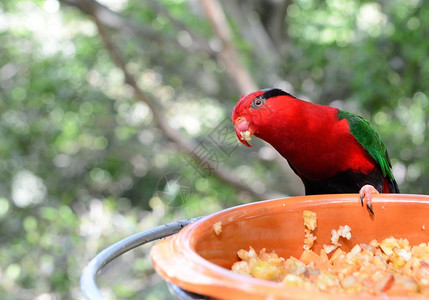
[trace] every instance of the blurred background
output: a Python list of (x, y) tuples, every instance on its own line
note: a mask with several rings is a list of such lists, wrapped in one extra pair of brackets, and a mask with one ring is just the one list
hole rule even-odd
[[(0, 7), (0, 299), (82, 299), (78, 281), (84, 265), (101, 250), (119, 240), (140, 231), (176, 220), (213, 213), (224, 208), (263, 199), (304, 194), (302, 185), (271, 147), (257, 139), (252, 140), (253, 148), (239, 147), (230, 119), (231, 111), (241, 94), (268, 87), (279, 87), (300, 98), (348, 110), (367, 118), (381, 136), (389, 151), (395, 176), (403, 193), (429, 193), (429, 121), (429, 2), (420, 0), (369, 1), (349, 0), (251, 0), (147, 0), (143, 1), (121, 0), (2, 0)], [(106, 297), (128, 299), (171, 299), (164, 283), (153, 271), (148, 245), (126, 254), (107, 268), (98, 283)]]

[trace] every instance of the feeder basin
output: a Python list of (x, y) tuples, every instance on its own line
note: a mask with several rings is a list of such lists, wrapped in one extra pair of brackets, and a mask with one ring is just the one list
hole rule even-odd
[[(341, 225), (351, 226), (352, 239), (343, 241), (341, 248), (347, 252), (356, 244), (369, 242), (374, 239), (381, 241), (388, 237), (405, 238), (413, 245), (429, 242), (429, 196), (419, 195), (389, 194), (374, 195), (373, 202), (374, 215), (361, 205), (357, 194), (342, 194), (338, 195), (322, 195), (295, 197), (256, 202), (224, 210), (201, 219), (187, 226), (176, 234), (160, 241), (152, 247), (151, 254), (154, 268), (164, 280), (187, 291), (217, 299), (386, 299), (386, 296), (373, 296), (354, 294), (333, 294), (284, 285), (235, 273), (229, 270), (233, 264), (238, 261), (237, 251), (252, 246), (258, 254), (263, 247), (268, 252), (274, 251), (280, 256), (286, 258), (293, 256), (299, 258), (303, 250), (304, 233), (303, 210), (311, 210), (317, 214), (317, 228), (315, 232), (317, 239), (312, 249), (318, 254), (324, 244), (330, 244), (331, 230), (336, 229)], [(215, 233), (214, 224), (221, 225), (221, 232)], [(399, 295), (390, 299), (402, 299)]]

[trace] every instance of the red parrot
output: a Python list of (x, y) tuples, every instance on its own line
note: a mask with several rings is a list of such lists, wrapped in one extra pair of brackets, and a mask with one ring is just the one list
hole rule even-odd
[(282, 90), (273, 88), (261, 90), (242, 96), (235, 106), (232, 113), (232, 119), (238, 139), (246, 146), (251, 147), (248, 142), (253, 134), (269, 143), (286, 159), (293, 170), (302, 180), (307, 195), (336, 193), (359, 193), (361, 202), (366, 204), (369, 211), (373, 213), (371, 202), (372, 194), (381, 193), (399, 193), (399, 189), (391, 169), (391, 163), (385, 146), (378, 135), (366, 120), (352, 113), (330, 107), (301, 100)]

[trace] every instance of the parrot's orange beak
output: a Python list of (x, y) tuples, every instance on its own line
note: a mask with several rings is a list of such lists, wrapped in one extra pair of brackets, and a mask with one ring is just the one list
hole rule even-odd
[(234, 123), (236, 134), (240, 142), (248, 147), (253, 147), (247, 142), (251, 140), (251, 136), (254, 132), (254, 131), (250, 125), (250, 123), (243, 117), (238, 117), (234, 122)]

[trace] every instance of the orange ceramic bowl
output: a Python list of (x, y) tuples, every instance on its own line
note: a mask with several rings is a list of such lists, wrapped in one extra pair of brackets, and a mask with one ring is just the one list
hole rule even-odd
[[(373, 200), (374, 216), (360, 205), (358, 195), (323, 195), (295, 197), (257, 202), (228, 209), (213, 214), (187, 226), (178, 233), (155, 244), (151, 252), (153, 264), (157, 272), (167, 281), (188, 291), (219, 299), (352, 299), (386, 299), (382, 296), (364, 297), (357, 295), (343, 295), (305, 290), (301, 288), (283, 286), (276, 283), (237, 274), (229, 270), (233, 263), (238, 261), (237, 250), (248, 249), (250, 245), (257, 251), (265, 247), (269, 253), (272, 249), (281, 256), (287, 258), (291, 256), (299, 257), (303, 251), (304, 230), (302, 210), (311, 210), (317, 213), (318, 227), (315, 232), (317, 239), (312, 249), (319, 252), (323, 244), (330, 244), (331, 231), (341, 225), (349, 225), (352, 230), (352, 238), (340, 247), (347, 252), (357, 243), (367, 243), (373, 239), (381, 240), (387, 237), (407, 238), (412, 246), (429, 240), (429, 196), (394, 194), (384, 194), (375, 196)], [(222, 224), (222, 232), (218, 235), (214, 232), (213, 225), (220, 220)], [(401, 297), (391, 297), (397, 300)]]

